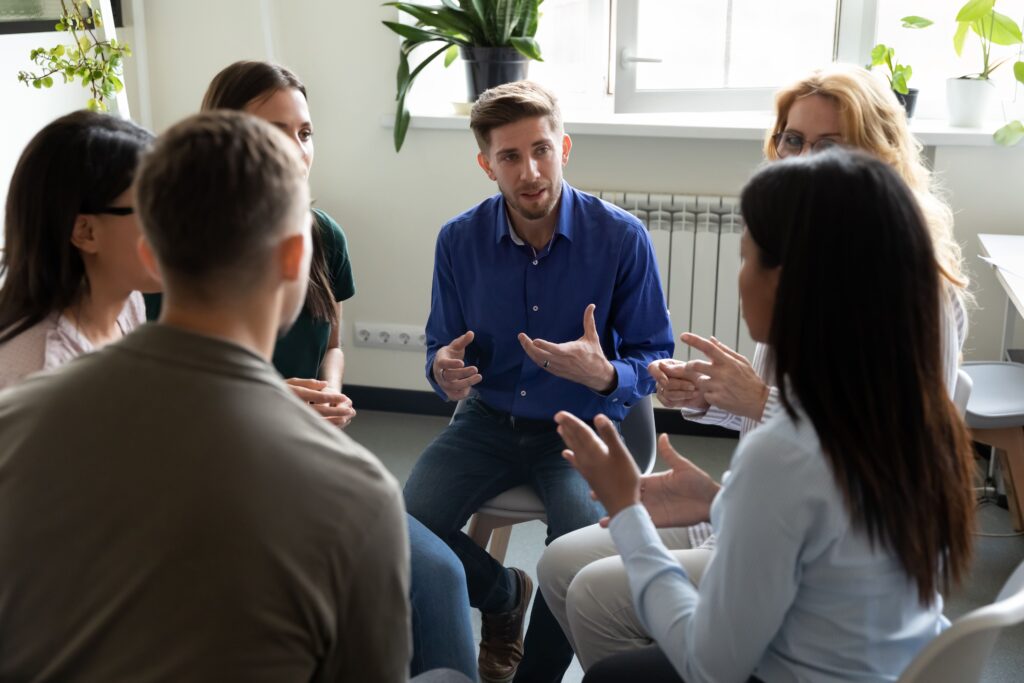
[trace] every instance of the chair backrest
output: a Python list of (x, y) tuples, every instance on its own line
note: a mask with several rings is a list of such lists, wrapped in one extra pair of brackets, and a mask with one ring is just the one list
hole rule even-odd
[(621, 429), (625, 445), (629, 449), (642, 473), (647, 474), (653, 470), (656, 458), (656, 451), (657, 439), (652, 399), (651, 395), (647, 395), (632, 406), (629, 412), (621, 424)]
[(962, 367), (958, 369), (957, 377), (952, 399), (961, 417), (965, 417), (967, 407), (973, 386), (973, 381), (971, 377)]
[[(657, 437), (655, 429), (654, 410), (651, 396), (647, 395), (632, 406), (629, 412), (621, 424), (621, 429), (624, 442), (636, 461), (639, 468), (645, 474), (650, 473), (653, 469), (656, 457), (656, 445)], [(457, 404), (453, 412), (453, 417), (466, 409), (466, 399), (462, 399)]]
[(899, 679), (899, 683), (980, 683), (985, 663), (1001, 630), (1024, 622), (1024, 562), (1022, 562), (1009, 578), (993, 603), (975, 610), (961, 617), (948, 629), (937, 637), (919, 654)]

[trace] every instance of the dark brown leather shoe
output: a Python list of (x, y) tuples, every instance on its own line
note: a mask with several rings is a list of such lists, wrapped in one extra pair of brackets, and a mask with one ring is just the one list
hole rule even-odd
[(509, 612), (494, 614), (482, 614), (482, 629), (478, 661), (479, 675), (483, 683), (509, 683), (513, 678), (523, 655), (523, 632), (526, 611), (533, 593), (533, 582), (523, 570), (516, 568), (510, 568), (517, 580), (519, 592), (519, 603)]

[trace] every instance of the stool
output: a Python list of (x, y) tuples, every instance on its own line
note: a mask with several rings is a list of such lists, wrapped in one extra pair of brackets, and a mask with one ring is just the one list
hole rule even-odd
[(1024, 452), (1024, 364), (1005, 362), (986, 361), (964, 363), (962, 367), (971, 378), (973, 385), (967, 407), (966, 420), (975, 441), (992, 447), (999, 452), (998, 456), (1004, 478), (1011, 517), (1015, 530), (1024, 531)]

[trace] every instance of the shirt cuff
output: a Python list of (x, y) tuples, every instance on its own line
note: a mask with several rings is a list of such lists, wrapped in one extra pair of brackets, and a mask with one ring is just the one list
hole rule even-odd
[(609, 404), (628, 406), (631, 399), (634, 398), (634, 388), (636, 384), (636, 375), (633, 368), (630, 364), (620, 360), (610, 361), (616, 374), (616, 384), (610, 393), (606, 394), (597, 393), (604, 398)]
[(661, 541), (647, 510), (640, 502), (622, 510), (611, 519), (608, 527), (619, 553), (625, 561), (643, 548), (652, 545), (660, 545)]

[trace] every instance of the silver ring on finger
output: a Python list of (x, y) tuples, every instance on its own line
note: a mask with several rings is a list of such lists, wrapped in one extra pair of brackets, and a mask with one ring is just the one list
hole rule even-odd
[(442, 368), (440, 374), (441, 380), (444, 381), (445, 381), (445, 374), (446, 368)]
[(545, 360), (542, 367), (544, 368), (542, 369), (546, 369), (548, 368), (550, 364), (550, 360)]

